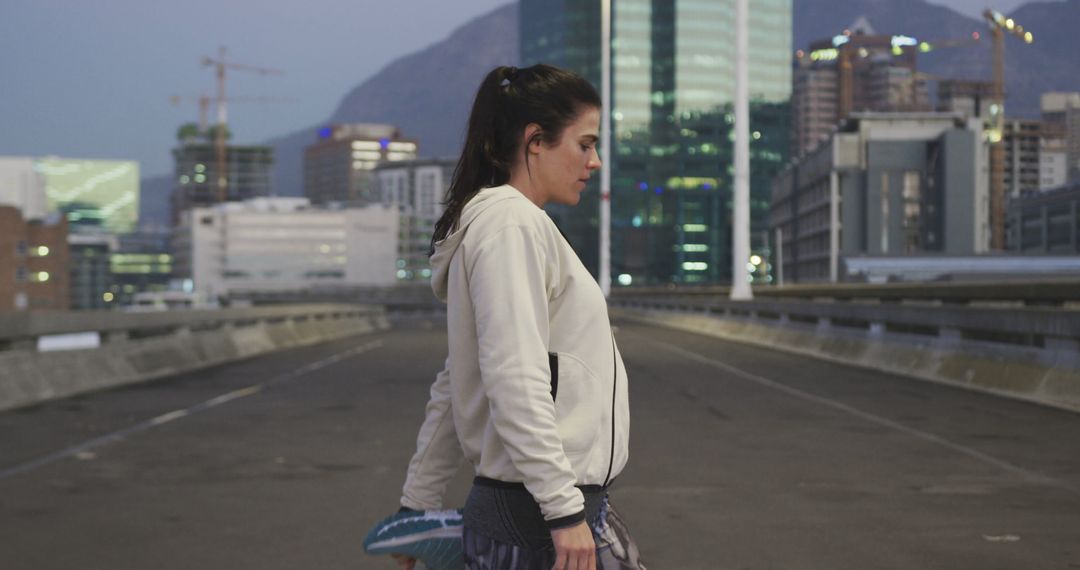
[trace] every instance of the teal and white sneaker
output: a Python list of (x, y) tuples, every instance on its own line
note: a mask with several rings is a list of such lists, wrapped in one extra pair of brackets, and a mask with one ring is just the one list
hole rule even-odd
[(439, 511), (421, 511), (403, 510), (377, 523), (365, 538), (363, 544), (365, 552), (369, 554), (401, 554), (416, 558), (430, 570), (460, 570), (464, 569), (462, 536), (463, 524), (462, 509)]

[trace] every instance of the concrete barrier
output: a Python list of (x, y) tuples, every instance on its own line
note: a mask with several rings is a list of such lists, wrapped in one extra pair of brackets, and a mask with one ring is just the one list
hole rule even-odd
[[(260, 310), (252, 316), (237, 312), (231, 321), (220, 323), (215, 328), (195, 329), (181, 325), (170, 333), (138, 339), (124, 339), (122, 335), (96, 349), (42, 352), (29, 348), (0, 351), (0, 410), (17, 408), (56, 398), (146, 381), (235, 361), (279, 350), (390, 329), (390, 324), (383, 310), (375, 307), (343, 307), (337, 309), (318, 306), (309, 314), (291, 307), (277, 315), (274, 311)], [(155, 320), (164, 321), (161, 315), (154, 315)]]
[(1038, 403), (1072, 411), (1080, 411), (1080, 368), (1076, 367), (1075, 355), (1063, 350), (1058, 359), (1048, 358), (1046, 351), (1030, 351), (990, 347), (980, 350), (958, 342), (916, 340), (893, 334), (856, 335), (834, 330), (825, 331), (811, 326), (760, 319), (722, 317), (700, 313), (613, 307), (610, 312), (614, 317), (706, 335), (730, 341), (745, 343), (944, 384)]

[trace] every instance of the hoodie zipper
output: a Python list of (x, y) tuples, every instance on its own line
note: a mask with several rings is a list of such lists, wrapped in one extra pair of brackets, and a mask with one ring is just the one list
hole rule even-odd
[(617, 384), (617, 359), (613, 334), (612, 335), (613, 367), (613, 385), (611, 415), (611, 435), (609, 465), (608, 470), (603, 485), (606, 488), (610, 482), (613, 466), (615, 443), (615, 416), (616, 406)]

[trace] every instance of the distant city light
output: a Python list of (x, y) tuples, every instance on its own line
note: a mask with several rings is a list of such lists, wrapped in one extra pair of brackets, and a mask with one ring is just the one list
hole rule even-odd
[(36, 274), (37, 281), (40, 282), (46, 282), (50, 279), (50, 275), (48, 272), (42, 271)]
[(1029, 44), (1033, 43), (1033, 34), (1029, 31), (1024, 33), (1024, 38), (1025, 42)]
[(762, 258), (758, 255), (754, 254), (756, 255), (752, 255), (750, 259), (750, 263), (755, 266), (760, 265), (762, 262)]
[(319, 138), (323, 139), (327, 139), (331, 137), (333, 132), (331, 127), (324, 127), (319, 130), (318, 134)]
[(112, 302), (114, 299), (114, 294), (110, 292), (105, 292), (103, 295), (103, 300), (106, 302)]
[(387, 149), (390, 143), (389, 139), (385, 138), (383, 138), (379, 140), (380, 148), (384, 150)]
[(917, 39), (913, 37), (909, 36), (899, 35), (894, 35), (891, 39), (891, 45), (895, 47), (898, 46), (915, 46), (919, 43)]
[(632, 281), (632, 275), (623, 273), (618, 276), (618, 283), (623, 286), (627, 286), (631, 285)]
[(40, 257), (44, 257), (48, 255), (50, 251), (50, 249), (46, 246), (39, 246), (37, 249), (37, 255)]
[(851, 41), (849, 35), (838, 35), (833, 37), (832, 42), (833, 47), (839, 47)]

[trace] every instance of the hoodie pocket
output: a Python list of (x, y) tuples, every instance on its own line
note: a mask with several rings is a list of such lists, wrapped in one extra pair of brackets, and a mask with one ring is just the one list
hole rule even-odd
[(599, 380), (580, 358), (568, 353), (549, 353), (552, 376), (552, 395), (555, 405), (557, 429), (566, 453), (579, 453), (588, 449), (596, 442), (601, 425), (601, 419), (604, 402)]

